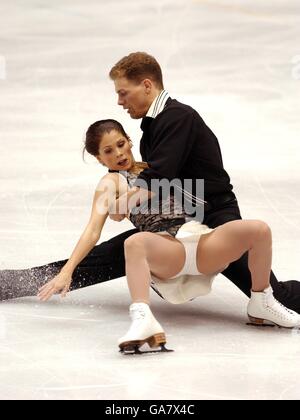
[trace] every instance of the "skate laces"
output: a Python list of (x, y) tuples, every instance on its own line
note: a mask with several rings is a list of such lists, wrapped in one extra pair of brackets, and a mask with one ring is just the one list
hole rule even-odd
[(267, 306), (271, 308), (276, 309), (276, 307), (287, 314), (295, 316), (295, 312), (286, 307), (281, 303), (274, 297), (273, 291), (270, 287), (265, 291)]
[(283, 312), (284, 312), (289, 315), (295, 316), (295, 312), (286, 307), (275, 298), (272, 292), (268, 292), (266, 297), (267, 299), (267, 306), (275, 310), (276, 308), (276, 307)]
[(283, 309), (291, 315), (295, 315), (295, 312), (286, 307), (281, 303), (274, 298), (274, 302), (282, 308), (280, 309)]

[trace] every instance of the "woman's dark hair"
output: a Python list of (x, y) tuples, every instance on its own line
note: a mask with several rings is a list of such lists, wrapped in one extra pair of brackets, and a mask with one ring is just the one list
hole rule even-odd
[(99, 146), (102, 138), (104, 134), (109, 133), (113, 130), (120, 132), (123, 136), (129, 139), (129, 137), (125, 131), (123, 127), (118, 121), (111, 119), (104, 119), (106, 120), (101, 120), (94, 123), (89, 127), (86, 133), (85, 143), (83, 151), (83, 159), (85, 151), (92, 155), (96, 157), (99, 153)]

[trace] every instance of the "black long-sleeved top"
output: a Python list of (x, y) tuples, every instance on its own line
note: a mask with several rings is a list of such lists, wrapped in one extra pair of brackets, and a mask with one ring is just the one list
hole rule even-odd
[(146, 181), (149, 189), (151, 189), (151, 179), (166, 179), (170, 180), (177, 178), (181, 180), (188, 179), (204, 179), (204, 199), (208, 200), (222, 194), (232, 191), (229, 177), (223, 166), (221, 151), (217, 138), (194, 109), (173, 99), (169, 98), (162, 112), (155, 118), (146, 117), (142, 119), (141, 127), (143, 134), (140, 144), (140, 152), (143, 160), (150, 166), (140, 174), (136, 182), (137, 186), (139, 178)]

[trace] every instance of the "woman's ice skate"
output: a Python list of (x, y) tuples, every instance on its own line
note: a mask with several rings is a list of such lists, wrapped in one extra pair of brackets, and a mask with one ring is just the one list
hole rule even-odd
[(149, 351), (140, 351), (139, 349), (143, 344), (147, 343), (151, 348), (160, 347), (160, 350), (150, 351), (152, 352), (172, 351), (165, 348), (166, 339), (164, 330), (155, 318), (152, 313), (149, 306), (145, 303), (133, 303), (130, 307), (130, 316), (132, 320), (132, 323), (128, 331), (118, 342), (121, 352), (128, 354), (133, 354), (148, 353)]
[(249, 319), (251, 324), (260, 326), (267, 325), (276, 325), (281, 327), (288, 328), (300, 327), (300, 315), (297, 313), (287, 308), (280, 303), (274, 298), (273, 293), (271, 286), (261, 292), (255, 292), (251, 291), (251, 298), (248, 304), (247, 310)]

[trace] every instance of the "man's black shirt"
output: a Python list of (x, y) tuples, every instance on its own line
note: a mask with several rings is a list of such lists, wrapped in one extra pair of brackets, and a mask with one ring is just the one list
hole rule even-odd
[(143, 160), (150, 166), (137, 177), (147, 182), (148, 188), (151, 189), (151, 179), (166, 179), (171, 180), (178, 177), (183, 183), (183, 179), (204, 179), (204, 198), (208, 201), (213, 198), (232, 191), (232, 186), (228, 175), (223, 166), (221, 151), (217, 138), (194, 109), (173, 99), (169, 98), (163, 111), (155, 118), (146, 117), (142, 120), (141, 127), (143, 134), (140, 144), (140, 152)]

